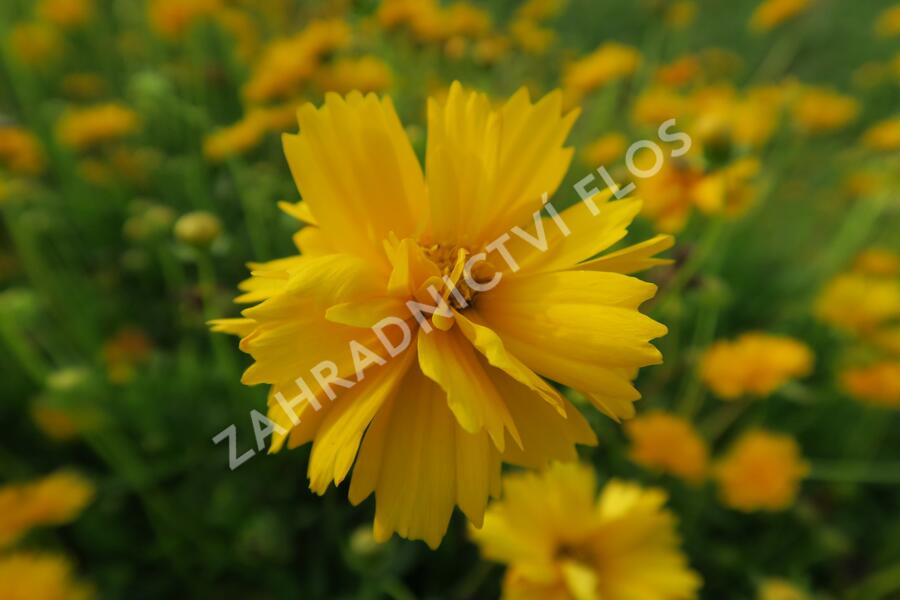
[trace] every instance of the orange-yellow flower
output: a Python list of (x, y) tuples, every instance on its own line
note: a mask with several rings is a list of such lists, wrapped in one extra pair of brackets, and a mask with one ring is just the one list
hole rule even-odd
[(815, 305), (815, 312), (818, 318), (834, 327), (855, 335), (869, 335), (877, 332), (883, 325), (900, 316), (900, 280), (852, 272), (838, 275), (830, 281), (820, 293)]
[(706, 475), (708, 459), (708, 446), (689, 421), (675, 415), (661, 411), (653, 411), (641, 415), (626, 423), (625, 428), (630, 442), (629, 455), (632, 461), (647, 468), (671, 474), (695, 483), (703, 480)]
[(826, 88), (806, 87), (800, 91), (791, 108), (794, 119), (804, 132), (812, 134), (830, 132), (841, 128), (855, 120), (859, 112), (859, 104), (856, 99)]
[(701, 377), (708, 387), (718, 396), (724, 399), (734, 399), (747, 395), (762, 397), (767, 396), (792, 379), (808, 375), (812, 369), (814, 357), (809, 347), (802, 343), (789, 337), (773, 335), (760, 332), (744, 333), (734, 340), (720, 340), (713, 344), (703, 355), (700, 365)]
[(13, 173), (32, 176), (40, 174), (43, 170), (45, 165), (44, 154), (40, 142), (32, 133), (23, 128), (15, 126), (0, 126), (0, 164)]
[(891, 37), (900, 35), (900, 3), (886, 9), (880, 14), (875, 23), (875, 30), (878, 35), (884, 37)]
[(750, 28), (756, 31), (767, 31), (796, 17), (807, 10), (811, 5), (811, 0), (765, 0), (755, 9), (750, 21)]
[(743, 434), (731, 447), (725, 456), (714, 466), (714, 476), (718, 483), (722, 500), (728, 507), (747, 512), (761, 510), (776, 511), (786, 509), (795, 501), (802, 479), (809, 473), (809, 465), (803, 460), (798, 444), (790, 436), (759, 430), (753, 430)]
[(61, 55), (63, 47), (63, 40), (59, 31), (48, 23), (40, 22), (26, 22), (17, 24), (11, 29), (8, 39), (8, 44), (13, 55), (21, 64), (33, 67), (40, 68), (53, 61)]
[(613, 81), (621, 79), (634, 73), (641, 61), (641, 55), (638, 50), (630, 46), (614, 42), (607, 42), (588, 55), (567, 66), (563, 76), (563, 87), (568, 91), (575, 94), (586, 94)]
[(584, 150), (583, 155), (584, 162), (593, 168), (601, 166), (607, 166), (622, 158), (625, 152), (627, 145), (627, 139), (623, 134), (616, 132), (612, 132), (603, 135), (592, 143)]
[(0, 487), (0, 548), (10, 545), (31, 529), (38, 526), (63, 524), (72, 521), (94, 497), (94, 487), (80, 475), (63, 471), (59, 471), (36, 481)]
[(667, 498), (663, 490), (617, 480), (607, 482), (598, 496), (594, 473), (588, 466), (557, 463), (542, 474), (517, 474), (506, 476), (503, 482), (503, 500), (494, 502), (487, 511), (483, 529), (471, 531), (485, 558), (508, 565), (503, 585), (503, 598), (629, 600), (639, 598), (669, 600), (695, 598), (702, 580), (689, 566), (679, 547), (675, 515), (664, 506)]
[(139, 129), (140, 120), (136, 112), (121, 103), (110, 102), (82, 108), (73, 108), (64, 113), (57, 123), (57, 135), (61, 143), (76, 150), (84, 150), (131, 135)]
[(881, 121), (870, 127), (864, 134), (862, 139), (862, 143), (873, 150), (886, 151), (892, 151), (900, 149), (900, 117), (895, 117)]
[(900, 361), (894, 360), (884, 360), (862, 367), (848, 368), (841, 373), (841, 382), (845, 390), (853, 397), (871, 405), (887, 407), (900, 408)]
[(379, 92), (387, 90), (391, 85), (393, 78), (392, 70), (385, 62), (374, 56), (369, 55), (356, 58), (346, 58), (336, 60), (326, 67), (320, 68), (315, 75), (316, 86), (321, 90), (327, 92), (348, 93), (354, 89), (364, 93), (371, 92)]
[(37, 13), (42, 20), (66, 28), (73, 28), (83, 26), (92, 19), (95, 9), (93, 0), (40, 0), (37, 9)]
[(214, 16), (222, 7), (222, 0), (150, 0), (148, 7), (149, 20), (154, 29), (163, 37), (171, 39), (178, 39), (184, 36), (196, 22), (203, 18)]
[(72, 567), (68, 560), (60, 556), (25, 552), (16, 552), (11, 554), (0, 555), (0, 580), (3, 586), (0, 596), (3, 600), (91, 600), (96, 594), (92, 587), (75, 580)]

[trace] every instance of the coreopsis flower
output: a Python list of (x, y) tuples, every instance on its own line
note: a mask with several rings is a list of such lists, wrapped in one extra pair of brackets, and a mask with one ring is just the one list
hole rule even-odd
[(546, 21), (560, 14), (567, 4), (567, 0), (526, 0), (517, 7), (515, 15), (519, 18), (528, 19), (537, 22)]
[(630, 441), (629, 456), (633, 462), (649, 469), (671, 474), (693, 483), (700, 482), (705, 478), (708, 464), (708, 446), (690, 422), (681, 417), (661, 411), (652, 411), (641, 415), (626, 423), (625, 430)]
[(685, 225), (696, 203), (696, 190), (706, 175), (701, 167), (688, 160), (679, 159), (666, 162), (653, 176), (636, 180), (637, 192), (644, 201), (643, 215), (652, 221), (657, 230), (671, 233), (680, 231)]
[[(308, 104), (299, 110), (300, 134), (284, 136), (285, 153), (304, 202), (283, 207), (307, 225), (294, 238), (302, 254), (257, 266), (238, 301), (259, 304), (242, 312), (243, 318), (214, 322), (214, 328), (243, 336), (240, 347), (256, 360), (243, 376), (243, 383), (271, 385), (268, 419), (277, 424), (270, 451), (314, 442), (308, 471), (312, 490), (320, 494), (347, 477), (355, 460), (349, 498), (355, 504), (376, 493), (375, 536), (382, 541), (394, 533), (439, 544), (455, 504), (478, 526), (489, 494), (498, 492), (501, 461), (536, 467), (551, 460), (574, 460), (576, 443), (593, 444), (596, 437), (578, 411), (543, 376), (583, 392), (598, 408), (615, 419), (631, 417), (638, 393), (630, 382), (636, 368), (662, 360), (650, 340), (664, 334), (666, 328), (638, 312), (639, 305), (654, 295), (656, 287), (627, 275), (660, 263), (653, 256), (672, 242), (666, 235), (593, 259), (621, 237), (641, 206), (630, 198), (593, 206), (585, 201), (541, 221), (542, 196), (555, 192), (567, 169), (574, 150), (562, 146), (578, 112), (562, 113), (562, 97), (558, 90), (533, 104), (524, 88), (495, 110), (486, 96), (453, 84), (445, 101), (429, 100), (427, 149), (424, 174), (388, 97), (328, 94), (321, 109)], [(312, 375), (320, 384), (315, 391), (304, 381)], [(301, 403), (297, 415), (286, 399)], [(526, 242), (543, 236), (547, 246)]]
[(839, 274), (828, 282), (817, 298), (814, 309), (816, 316), (825, 323), (851, 334), (862, 336), (869, 336), (876, 333), (888, 323), (900, 317), (900, 280), (856, 272)]
[(441, 41), (446, 38), (446, 23), (442, 20), (443, 12), (441, 6), (434, 0), (383, 0), (379, 6), (376, 17), (381, 27), (387, 30), (405, 28), (417, 40), (424, 43), (433, 43)]
[(655, 128), (668, 119), (680, 117), (690, 110), (688, 99), (677, 91), (669, 87), (656, 85), (648, 88), (639, 94), (632, 105), (631, 118), (636, 125)]
[(865, 366), (845, 369), (840, 377), (843, 388), (854, 398), (871, 405), (885, 407), (900, 408), (900, 360), (884, 360)]
[(693, 192), (694, 203), (703, 212), (707, 214), (723, 214), (733, 216), (742, 214), (753, 202), (756, 196), (756, 187), (754, 181), (760, 169), (760, 162), (754, 157), (745, 157), (707, 175), (698, 182)]
[(882, 37), (891, 37), (900, 35), (900, 4), (897, 4), (884, 10), (878, 17), (875, 24), (875, 30), (878, 35)]
[(872, 126), (863, 134), (862, 143), (869, 148), (880, 151), (892, 151), (900, 149), (900, 117), (894, 117), (879, 122)]
[(702, 73), (701, 63), (699, 57), (694, 54), (686, 54), (670, 62), (658, 67), (654, 75), (654, 79), (663, 86), (677, 87), (694, 82)]
[(584, 95), (613, 81), (632, 75), (637, 69), (641, 60), (641, 53), (634, 47), (614, 42), (606, 42), (590, 54), (574, 62), (566, 67), (563, 76), (563, 86), (569, 92), (578, 95)]
[(129, 136), (136, 132), (140, 126), (140, 118), (134, 110), (122, 104), (114, 102), (109, 102), (81, 108), (70, 109), (61, 116), (56, 125), (57, 137), (61, 143), (75, 150), (86, 150), (116, 140)]
[(678, 0), (668, 3), (663, 15), (663, 22), (670, 28), (676, 30), (681, 30), (686, 28), (694, 22), (698, 11), (697, 3), (693, 0)]
[(544, 27), (536, 21), (528, 18), (517, 18), (512, 21), (508, 27), (509, 34), (515, 45), (527, 53), (534, 55), (541, 55), (547, 52), (550, 47), (557, 41), (557, 35), (556, 31), (548, 27)]
[(40, 143), (36, 137), (26, 129), (15, 126), (0, 126), (0, 165), (16, 174), (33, 176), (38, 175), (43, 171), (45, 164), (44, 152)]
[(801, 481), (809, 473), (809, 466), (803, 459), (797, 442), (790, 436), (759, 430), (752, 430), (743, 434), (731, 447), (726, 454), (714, 467), (713, 474), (718, 483), (721, 499), (729, 507), (746, 512), (761, 510), (776, 511), (785, 509), (793, 503), (798, 493)]
[(26, 22), (16, 24), (9, 32), (7, 41), (11, 54), (22, 64), (30, 67), (41, 68), (54, 61), (61, 55), (63, 47), (63, 39), (58, 29), (46, 22)]
[(94, 0), (40, 0), (37, 7), (37, 13), (40, 18), (45, 21), (67, 29), (80, 27), (88, 23), (93, 17), (95, 9)]
[(859, 102), (854, 98), (826, 88), (812, 87), (806, 87), (801, 90), (791, 106), (792, 115), (800, 128), (806, 133), (813, 134), (830, 132), (841, 128), (855, 120), (859, 112)]
[(315, 85), (319, 90), (340, 93), (348, 93), (354, 90), (362, 92), (379, 92), (387, 90), (391, 85), (393, 78), (392, 70), (387, 63), (374, 56), (367, 55), (356, 58), (344, 58), (335, 60), (330, 64), (319, 69), (314, 76)]
[(508, 564), (502, 595), (507, 598), (532, 598), (625, 600), (635, 598), (651, 600), (677, 600), (695, 598), (702, 581), (690, 568), (680, 548), (676, 517), (664, 506), (667, 498), (663, 490), (617, 480), (607, 482), (598, 496), (594, 473), (588, 466), (557, 463), (541, 475), (527, 473), (505, 476), (503, 483), (503, 500), (492, 503), (485, 516), (484, 527), (471, 533), (486, 559)]
[(150, 24), (159, 35), (170, 40), (176, 40), (185, 36), (194, 24), (204, 18), (210, 18), (223, 8), (221, 0), (150, 0), (148, 7), (148, 15)]
[(76, 474), (64, 471), (59, 471), (38, 480), (24, 483), (10, 484), (0, 487), (0, 548), (10, 545), (34, 527), (65, 524), (73, 520), (94, 497), (94, 488), (87, 480)]
[(762, 581), (759, 586), (757, 592), (757, 600), (810, 600), (810, 596), (790, 582), (783, 579), (775, 578), (769, 578)]
[(769, 31), (775, 27), (793, 19), (807, 10), (812, 4), (811, 0), (764, 0), (754, 11), (750, 20), (750, 28), (755, 31)]
[(270, 118), (267, 109), (261, 108), (250, 110), (242, 119), (231, 125), (220, 128), (205, 136), (203, 143), (203, 152), (205, 157), (212, 162), (218, 162), (234, 156), (242, 154), (259, 146), (269, 129)]
[(891, 277), (900, 275), (900, 255), (886, 248), (873, 247), (865, 250), (858, 255), (854, 261), (852, 269), (854, 272), (877, 277)]
[(611, 132), (601, 136), (585, 148), (583, 155), (583, 159), (585, 163), (593, 168), (601, 166), (609, 165), (623, 157), (625, 153), (627, 145), (627, 139), (623, 134), (616, 132)]
[(0, 555), (0, 581), (2, 585), (0, 596), (3, 600), (91, 600), (96, 594), (92, 587), (77, 580), (74, 575), (72, 566), (68, 560), (60, 556), (48, 554), (39, 554), (28, 552), (16, 552), (11, 554)]
[(772, 393), (790, 380), (808, 375), (812, 369), (814, 357), (809, 347), (801, 342), (789, 337), (756, 332), (740, 334), (735, 340), (721, 340), (714, 343), (703, 355), (700, 362), (700, 375), (705, 384), (720, 398), (729, 400), (747, 396), (765, 397)]

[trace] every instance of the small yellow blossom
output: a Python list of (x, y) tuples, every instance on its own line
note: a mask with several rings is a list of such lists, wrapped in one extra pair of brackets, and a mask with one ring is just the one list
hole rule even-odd
[(843, 95), (827, 88), (807, 87), (800, 91), (791, 108), (794, 119), (803, 131), (814, 134), (828, 132), (841, 128), (855, 120), (859, 112), (859, 104), (857, 100), (849, 96)]
[(683, 115), (688, 111), (689, 105), (688, 100), (676, 90), (666, 86), (653, 86), (640, 93), (633, 104), (631, 117), (633, 122), (637, 125), (655, 128), (670, 118), (677, 118)]
[(1, 600), (89, 600), (95, 597), (95, 593), (91, 586), (79, 582), (75, 580), (71, 564), (63, 557), (54, 555), (18, 552), (0, 556), (0, 581), (3, 587), (0, 593)]
[(252, 108), (245, 117), (232, 125), (221, 128), (206, 136), (203, 143), (204, 156), (212, 162), (222, 161), (232, 156), (242, 154), (251, 150), (261, 143), (266, 133), (282, 131), (294, 122), (299, 103), (295, 101), (289, 101), (282, 104), (263, 108)]
[(33, 176), (38, 175), (43, 171), (45, 164), (44, 154), (40, 143), (36, 137), (26, 129), (15, 126), (0, 126), (0, 166), (4, 167), (13, 173)]
[(195, 211), (183, 215), (175, 222), (174, 229), (175, 236), (179, 241), (198, 248), (205, 248), (212, 244), (221, 234), (222, 227), (221, 222), (214, 214), (204, 211)]
[(530, 54), (537, 55), (542, 55), (557, 41), (557, 33), (552, 29), (543, 27), (538, 23), (530, 19), (520, 18), (513, 21), (509, 26), (509, 33), (511, 38), (519, 48)]
[(882, 37), (891, 37), (900, 35), (900, 4), (897, 4), (884, 10), (877, 19), (875, 25), (875, 30), (878, 35)]
[(894, 360), (885, 360), (863, 367), (845, 369), (841, 374), (841, 382), (845, 390), (853, 397), (863, 402), (878, 406), (900, 408), (900, 361)]
[(520, 4), (516, 11), (516, 17), (527, 19), (537, 22), (545, 21), (559, 15), (567, 3), (567, 0), (526, 0), (524, 3)]
[(154, 345), (142, 330), (132, 327), (128, 327), (120, 330), (103, 344), (102, 353), (110, 381), (117, 383), (125, 383), (133, 378), (135, 368), (148, 360)]
[(73, 418), (70, 412), (56, 407), (41, 403), (33, 406), (30, 412), (32, 420), (39, 430), (51, 439), (58, 441), (67, 441), (73, 439), (82, 430), (77, 420)]
[(647, 468), (671, 474), (694, 483), (702, 481), (706, 474), (708, 459), (708, 446), (689, 421), (675, 415), (661, 411), (653, 411), (641, 415), (625, 424), (625, 429), (630, 441), (630, 457), (632, 461)]
[[(521, 598), (630, 600), (634, 598), (687, 600), (696, 597), (702, 580), (690, 567), (680, 549), (675, 515), (665, 507), (667, 496), (663, 490), (617, 480), (609, 480), (597, 497), (595, 476), (591, 468), (582, 465), (556, 463), (542, 474), (517, 474), (506, 476), (503, 481), (503, 500), (494, 502), (486, 513), (482, 530), (472, 530), (472, 536), (487, 560), (505, 563), (508, 567), (503, 586), (503, 597)], [(651, 564), (654, 576), (646, 575)]]
[(627, 139), (623, 134), (616, 132), (611, 132), (602, 136), (586, 147), (583, 153), (583, 158), (585, 163), (594, 168), (601, 166), (609, 165), (618, 160), (624, 155), (627, 145)]
[(63, 28), (76, 28), (84, 25), (92, 19), (95, 9), (94, 0), (40, 0), (37, 7), (37, 14), (42, 20), (59, 26)]
[(708, 175), (698, 182), (694, 191), (694, 200), (697, 207), (706, 214), (724, 214), (733, 216), (741, 214), (752, 204), (756, 195), (756, 187), (753, 182), (760, 169), (760, 164), (758, 160), (752, 157), (746, 157)]
[(864, 134), (861, 142), (866, 146), (874, 150), (885, 151), (892, 151), (900, 149), (900, 115), (877, 123), (868, 129)]
[(759, 430), (753, 430), (743, 434), (731, 447), (725, 456), (714, 466), (714, 476), (718, 483), (722, 500), (728, 507), (747, 512), (761, 510), (778, 511), (789, 507), (797, 496), (801, 480), (809, 473), (809, 466), (803, 459), (798, 444), (790, 436)]
[(61, 55), (63, 47), (63, 40), (58, 30), (49, 24), (42, 22), (26, 22), (17, 24), (11, 29), (8, 39), (8, 45), (13, 56), (22, 64), (31, 67), (40, 68), (53, 61)]
[(565, 69), (563, 77), (563, 87), (571, 92), (579, 94), (586, 94), (613, 81), (629, 76), (635, 72), (641, 60), (641, 54), (636, 48), (615, 42), (607, 42), (593, 52), (569, 65)]
[(750, 28), (755, 31), (768, 31), (775, 27), (796, 17), (807, 10), (812, 4), (811, 0), (764, 0), (756, 9), (751, 17), (750, 24)]
[(501, 35), (492, 35), (477, 41), (474, 47), (474, 58), (479, 64), (488, 65), (493, 65), (508, 54), (511, 43), (508, 37)]
[(808, 375), (812, 369), (814, 357), (808, 346), (789, 337), (773, 335), (760, 332), (749, 332), (741, 335), (734, 340), (720, 340), (713, 344), (704, 354), (700, 362), (700, 377), (716, 395), (724, 399), (734, 399), (747, 395), (762, 397), (767, 396), (792, 379)]
[(315, 82), (317, 87), (324, 92), (335, 92), (344, 94), (356, 90), (364, 93), (386, 91), (390, 86), (394, 77), (390, 68), (384, 61), (374, 56), (368, 55), (357, 58), (345, 58), (336, 60), (326, 67), (321, 68), (315, 75)]
[(680, 231), (685, 225), (696, 202), (696, 194), (698, 186), (705, 177), (703, 170), (687, 160), (669, 160), (662, 167), (654, 176), (636, 180), (637, 193), (644, 201), (642, 214), (653, 222), (657, 230), (668, 233)]
[(757, 594), (757, 600), (809, 600), (809, 596), (793, 584), (783, 579), (769, 578), (760, 583)]
[(667, 5), (663, 18), (665, 24), (672, 29), (677, 30), (681, 30), (686, 28), (694, 22), (698, 10), (697, 3), (693, 0), (677, 0)]
[(859, 273), (876, 276), (890, 277), (900, 275), (900, 255), (888, 249), (874, 247), (876, 248), (870, 248), (860, 253), (856, 258), (853, 264), (853, 271)]
[(183, 37), (197, 21), (203, 18), (214, 16), (222, 7), (222, 0), (150, 0), (148, 7), (149, 20), (154, 29), (163, 37), (174, 40)]
[(819, 319), (834, 327), (856, 335), (868, 335), (874, 333), (887, 322), (900, 316), (900, 281), (858, 273), (846, 273), (837, 276), (827, 283), (816, 301), (815, 312)]
[(138, 130), (140, 123), (137, 113), (122, 104), (113, 102), (94, 105), (84, 108), (74, 108), (64, 113), (57, 123), (57, 135), (60, 142), (65, 145), (76, 150), (84, 150), (98, 146), (110, 141), (119, 139), (131, 135)]
[(695, 81), (702, 71), (700, 60), (696, 55), (690, 54), (681, 57), (658, 68), (654, 76), (656, 81), (665, 86), (677, 87), (685, 85)]
[(38, 480), (25, 483), (11, 484), (0, 487), (0, 548), (10, 545), (31, 529), (38, 526), (64, 524), (73, 520), (94, 497), (94, 488), (88, 481), (79, 475), (64, 471), (60, 471)]

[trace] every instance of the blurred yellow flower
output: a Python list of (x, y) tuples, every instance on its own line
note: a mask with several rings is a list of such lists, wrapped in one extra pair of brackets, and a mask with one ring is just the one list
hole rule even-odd
[(689, 109), (688, 99), (670, 87), (657, 85), (649, 87), (638, 95), (633, 104), (631, 118), (636, 125), (655, 128), (668, 119), (682, 117)]
[(900, 361), (894, 360), (885, 360), (862, 367), (849, 368), (842, 371), (840, 378), (844, 389), (852, 396), (861, 401), (872, 405), (885, 407), (900, 408)]
[(488, 36), (477, 41), (474, 47), (474, 58), (479, 64), (488, 65), (492, 65), (508, 55), (511, 42), (508, 37), (501, 35)]
[(269, 112), (265, 109), (252, 109), (243, 119), (231, 125), (220, 128), (209, 134), (203, 139), (203, 152), (205, 157), (212, 162), (218, 162), (233, 156), (242, 154), (258, 146), (262, 141), (265, 134), (269, 129)]
[(853, 271), (859, 273), (876, 276), (891, 277), (900, 274), (900, 255), (888, 249), (874, 247), (863, 251), (855, 259), (853, 265)]
[(579, 95), (586, 94), (613, 81), (629, 76), (635, 72), (641, 60), (641, 54), (636, 48), (615, 42), (606, 42), (590, 54), (566, 66), (563, 75), (563, 86), (567, 91)]
[(750, 28), (755, 31), (768, 31), (777, 26), (794, 18), (808, 9), (812, 4), (811, 0), (764, 0), (755, 10), (750, 19)]
[(94, 496), (94, 489), (90, 482), (79, 475), (64, 471), (59, 471), (41, 479), (25, 483), (10, 484), (0, 487), (0, 548), (10, 545), (34, 527), (40, 526), (65, 524), (75, 519)]
[(446, 6), (441, 17), (446, 27), (445, 37), (453, 37), (478, 38), (490, 33), (492, 26), (492, 20), (489, 12), (483, 8), (476, 6), (469, 2), (463, 0), (459, 0)]
[(625, 430), (630, 441), (629, 455), (632, 461), (646, 468), (674, 475), (693, 483), (701, 482), (706, 476), (708, 457), (707, 445), (690, 422), (679, 416), (661, 411), (651, 411), (638, 416), (625, 424)]
[(793, 584), (786, 580), (774, 578), (769, 578), (762, 581), (759, 586), (757, 594), (757, 600), (810, 600), (809, 596)]
[(707, 214), (724, 214), (733, 216), (742, 214), (755, 201), (756, 189), (754, 181), (761, 167), (758, 159), (751, 157), (746, 157), (735, 161), (721, 169), (709, 174), (697, 183), (693, 195), (696, 206), (703, 212)]
[(82, 429), (78, 421), (72, 417), (69, 411), (65, 410), (42, 403), (33, 406), (30, 412), (32, 420), (40, 431), (45, 435), (50, 438), (57, 441), (67, 441), (72, 439), (77, 436)]
[(676, 518), (665, 506), (667, 496), (663, 490), (617, 480), (607, 482), (598, 497), (594, 471), (586, 465), (556, 463), (542, 474), (512, 474), (503, 478), (503, 500), (493, 502), (486, 513), (483, 529), (470, 531), (485, 559), (505, 563), (508, 567), (503, 584), (503, 598), (522, 598), (628, 600), (634, 598), (669, 600), (696, 598), (702, 579), (691, 570), (681, 550)]
[(222, 0), (149, 0), (148, 13), (150, 23), (159, 35), (172, 40), (176, 40), (184, 36), (196, 22), (201, 19), (213, 16), (222, 9)]
[(557, 41), (557, 35), (555, 30), (541, 26), (540, 24), (533, 20), (525, 18), (519, 18), (511, 22), (508, 28), (510, 37), (517, 46), (526, 52), (535, 55), (542, 55)]
[(0, 591), (1, 600), (91, 600), (96, 595), (92, 587), (75, 580), (71, 564), (63, 557), (54, 555), (23, 552), (17, 552), (0, 556), (0, 580), (4, 588)]
[(818, 318), (834, 327), (856, 335), (866, 335), (874, 333), (887, 322), (900, 317), (900, 281), (858, 273), (847, 273), (836, 276), (828, 282), (817, 298), (815, 306), (815, 313)]
[(668, 3), (663, 17), (666, 25), (673, 29), (678, 30), (685, 29), (694, 22), (698, 10), (697, 3), (693, 0), (678, 0)]
[(227, 8), (216, 11), (215, 18), (222, 28), (231, 34), (234, 40), (236, 53), (239, 58), (246, 62), (250, 61), (258, 51), (260, 33), (252, 16), (246, 11), (234, 8)]
[(627, 139), (623, 134), (616, 132), (612, 132), (603, 135), (585, 148), (583, 155), (583, 159), (585, 163), (593, 168), (601, 166), (607, 166), (620, 159), (624, 155), (627, 145)]
[(793, 338), (757, 332), (743, 333), (733, 340), (719, 340), (706, 350), (700, 361), (700, 372), (702, 380), (719, 398), (731, 400), (747, 395), (761, 397), (768, 396), (790, 380), (808, 375), (812, 370), (814, 357), (809, 347)]
[(900, 149), (900, 116), (896, 116), (879, 122), (869, 128), (864, 134), (861, 142), (866, 146), (874, 150), (885, 151), (892, 151)]
[(316, 73), (314, 79), (317, 87), (324, 92), (348, 93), (355, 90), (365, 93), (386, 91), (390, 86), (393, 79), (393, 74), (389, 66), (382, 60), (374, 56), (367, 55), (356, 58), (343, 58), (335, 60), (330, 64), (319, 69)]
[(133, 378), (135, 368), (148, 360), (153, 349), (153, 343), (142, 330), (134, 327), (126, 327), (121, 329), (114, 335), (103, 343), (102, 354), (110, 381), (117, 383), (124, 383), (129, 381)]
[(702, 72), (700, 60), (695, 54), (688, 54), (680, 57), (669, 63), (660, 66), (656, 71), (654, 78), (656, 81), (665, 86), (676, 87), (686, 85), (695, 81)]
[(15, 25), (10, 31), (8, 38), (8, 44), (11, 54), (22, 64), (30, 67), (41, 68), (52, 62), (61, 55), (63, 47), (63, 40), (58, 30), (51, 25), (43, 22), (23, 22)]
[(73, 28), (82, 26), (91, 20), (94, 15), (95, 8), (93, 0), (40, 0), (37, 7), (37, 14), (42, 20), (59, 26), (63, 28)]
[(211, 245), (221, 234), (222, 226), (220, 219), (212, 213), (205, 211), (194, 211), (181, 216), (174, 224), (174, 233), (177, 240), (184, 243), (197, 248), (205, 248)]
[(75, 150), (85, 150), (131, 135), (139, 129), (140, 121), (136, 112), (121, 103), (109, 102), (81, 108), (71, 108), (64, 113), (57, 122), (56, 127), (57, 137), (61, 143)]
[(900, 35), (900, 4), (897, 4), (884, 10), (878, 17), (875, 24), (875, 30), (878, 35), (884, 37), (891, 37)]
[(344, 21), (336, 19), (313, 21), (302, 31), (294, 36), (275, 40), (266, 47), (243, 90), (246, 98), (253, 102), (262, 102), (294, 95), (302, 85), (312, 77), (319, 65), (320, 60), (327, 54), (348, 44), (351, 37), (350, 29)]
[[(568, 168), (574, 150), (562, 146), (578, 112), (563, 113), (559, 90), (533, 103), (524, 87), (496, 109), (484, 94), (467, 91), (456, 81), (443, 102), (430, 98), (424, 173), (388, 97), (328, 94), (321, 109), (308, 104), (299, 109), (300, 135), (284, 135), (285, 153), (304, 203), (284, 208), (307, 224), (294, 239), (303, 254), (256, 266), (238, 302), (260, 304), (242, 312), (243, 318), (213, 322), (214, 329), (244, 336), (239, 347), (255, 358), (242, 382), (272, 385), (268, 418), (281, 427), (272, 436), (270, 452), (314, 442), (308, 470), (311, 490), (321, 494), (353, 472), (348, 496), (356, 505), (375, 492), (375, 537), (381, 541), (396, 533), (438, 546), (456, 504), (478, 526), (490, 491), (497, 489), (502, 461), (537, 468), (553, 460), (574, 460), (576, 443), (595, 444), (595, 435), (577, 409), (542, 378), (546, 377), (584, 393), (598, 408), (616, 419), (631, 417), (639, 394), (630, 382), (638, 368), (662, 360), (650, 340), (665, 334), (666, 328), (638, 312), (640, 304), (655, 294), (655, 286), (625, 275), (658, 264), (652, 256), (672, 244), (667, 235), (583, 263), (622, 238), (641, 205), (633, 199), (605, 203), (596, 220), (585, 202), (559, 213), (570, 233), (547, 229), (547, 243), (556, 250), (544, 253), (527, 244), (512, 244), (518, 271), (493, 258), (469, 268), (477, 291), (462, 279), (467, 258), (491, 251), (489, 245), (516, 224), (532, 222), (544, 194), (554, 194)], [(362, 373), (350, 342), (385, 350), (371, 326), (388, 317), (405, 318), (413, 344)], [(356, 376), (349, 389), (317, 391), (316, 406), (303, 402), (295, 421), (279, 399), (296, 397), (297, 378), (310, 374), (324, 358), (333, 362), (341, 378)], [(410, 302), (427, 303), (432, 315), (410, 318)], [(483, 283), (502, 280), (497, 289), (483, 289)]]
[(803, 459), (798, 444), (790, 436), (759, 430), (752, 430), (742, 434), (725, 455), (714, 467), (713, 474), (718, 483), (722, 500), (728, 507), (747, 512), (761, 510), (776, 511), (788, 508), (795, 501), (802, 479), (809, 473), (809, 466)]
[(792, 114), (800, 129), (808, 133), (820, 133), (829, 132), (843, 127), (856, 119), (859, 112), (859, 104), (856, 99), (826, 88), (814, 87), (804, 87), (799, 93), (791, 108)]
[(568, 0), (526, 0), (517, 7), (516, 12), (516, 16), (520, 18), (532, 20), (538, 22), (547, 20), (559, 15), (566, 5)]
[(687, 160), (668, 160), (657, 173), (650, 177), (635, 181), (638, 195), (644, 202), (642, 214), (652, 221), (657, 230), (669, 233), (678, 232), (684, 227), (696, 202), (696, 192), (705, 175), (702, 169)]
[(35, 176), (40, 174), (45, 166), (44, 152), (38, 139), (29, 131), (21, 127), (0, 125), (0, 165), (15, 174)]

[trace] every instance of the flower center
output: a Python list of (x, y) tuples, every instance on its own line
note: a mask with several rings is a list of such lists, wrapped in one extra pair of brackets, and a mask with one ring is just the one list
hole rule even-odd
[(486, 261), (469, 261), (473, 254), (469, 248), (436, 243), (431, 245), (423, 247), (424, 255), (437, 266), (441, 273), (443, 283), (441, 294), (453, 308), (459, 311), (463, 310), (469, 306), (476, 296), (479, 285), (490, 281), (494, 275), (495, 269)]

